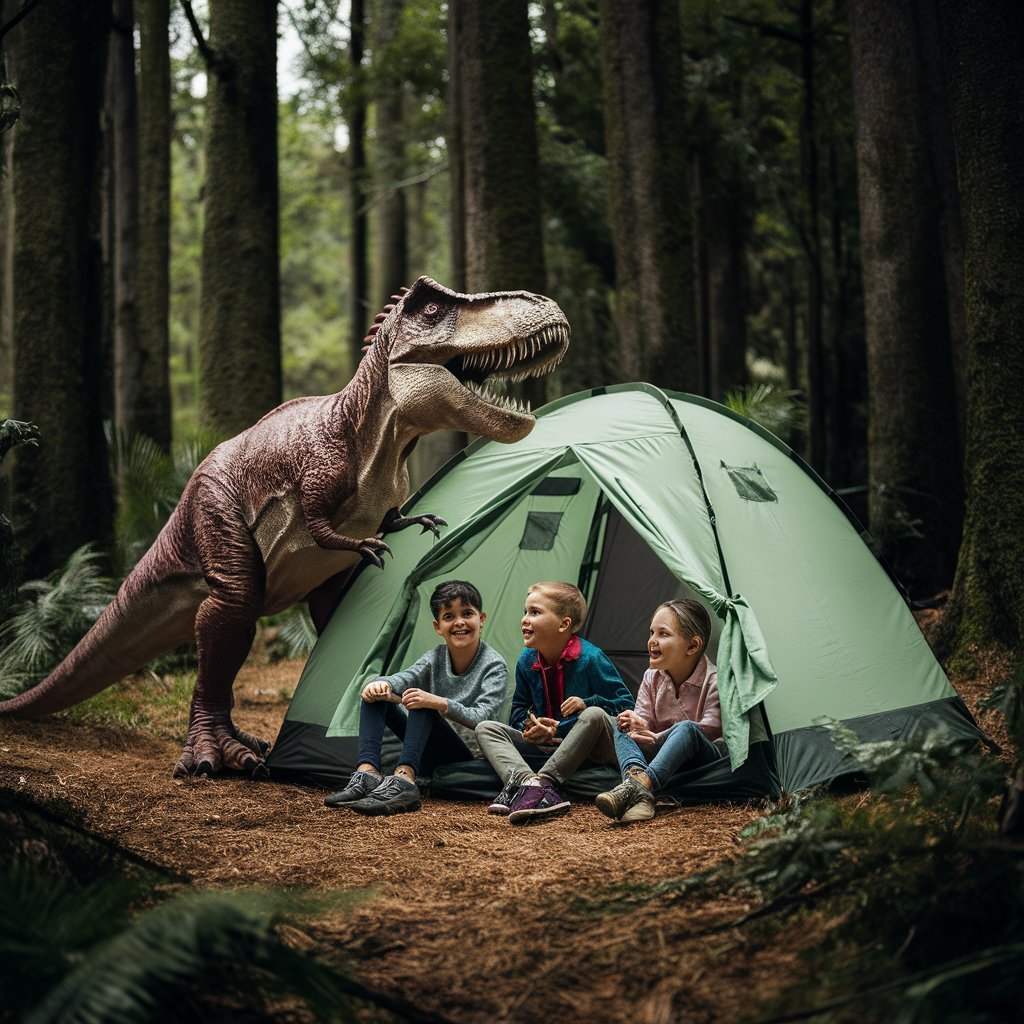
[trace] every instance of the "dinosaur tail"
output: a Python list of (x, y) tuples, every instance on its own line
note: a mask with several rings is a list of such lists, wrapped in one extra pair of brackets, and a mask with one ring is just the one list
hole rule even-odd
[(39, 684), (19, 695), (0, 703), (0, 715), (37, 718), (65, 709), (88, 698), (142, 667), (152, 659), (190, 640), (193, 636), (195, 612), (206, 593), (201, 581), (184, 575), (178, 579), (164, 579), (157, 585), (147, 580), (140, 563), (93, 626), (63, 661)]

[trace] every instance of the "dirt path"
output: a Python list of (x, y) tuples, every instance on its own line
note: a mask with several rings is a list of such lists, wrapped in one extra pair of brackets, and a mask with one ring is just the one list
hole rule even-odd
[[(749, 909), (738, 902), (660, 899), (624, 915), (598, 914), (574, 901), (608, 887), (636, 886), (690, 875), (731, 854), (738, 831), (756, 814), (756, 807), (729, 805), (670, 811), (631, 829), (614, 827), (591, 806), (576, 805), (568, 817), (521, 830), (488, 816), (481, 804), (428, 800), (421, 812), (380, 820), (324, 808), (320, 790), (237, 779), (175, 781), (169, 773), (179, 751), (175, 742), (126, 729), (100, 728), (54, 719), (36, 723), (0, 720), (0, 787), (54, 806), (89, 830), (200, 885), (301, 885), (324, 889), (373, 887), (349, 915), (317, 924), (317, 934), (358, 965), (358, 974), (367, 982), (457, 1022), (604, 1021), (729, 1021), (742, 1019), (752, 983), (765, 996), (792, 975), (794, 953), (749, 948), (737, 930), (695, 938), (686, 935), (734, 920)], [(237, 719), (244, 728), (273, 739), (286, 706), (278, 691), (295, 682), (296, 667), (245, 668), (236, 687)]]

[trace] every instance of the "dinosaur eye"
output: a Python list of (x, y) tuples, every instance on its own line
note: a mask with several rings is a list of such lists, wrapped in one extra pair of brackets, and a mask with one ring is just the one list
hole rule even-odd
[(422, 311), (426, 316), (434, 316), (439, 312), (440, 308), (438, 304), (433, 302), (425, 304)]

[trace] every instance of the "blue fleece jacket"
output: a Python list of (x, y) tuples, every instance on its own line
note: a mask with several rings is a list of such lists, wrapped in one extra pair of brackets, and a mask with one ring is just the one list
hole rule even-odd
[[(577, 696), (583, 699), (586, 706), (601, 708), (611, 715), (633, 708), (634, 700), (614, 665), (600, 648), (581, 637), (581, 650), (579, 659), (564, 662), (564, 697)], [(522, 731), (530, 710), (539, 717), (545, 714), (545, 702), (543, 680), (539, 668), (534, 668), (540, 655), (534, 650), (526, 647), (517, 660), (515, 671), (515, 687), (509, 714), (509, 725)], [(574, 715), (560, 721), (556, 735), (564, 737), (575, 723), (578, 716)]]

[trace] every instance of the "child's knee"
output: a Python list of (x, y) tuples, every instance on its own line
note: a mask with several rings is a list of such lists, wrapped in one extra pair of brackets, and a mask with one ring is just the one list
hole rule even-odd
[(606, 719), (610, 725), (611, 719), (603, 709), (595, 707), (586, 707), (578, 714), (578, 723), (592, 722), (600, 724)]
[(502, 735), (504, 731), (503, 726), (498, 722), (490, 720), (486, 720), (476, 724), (474, 728), (474, 733), (478, 740), (482, 737), (496, 737)]

